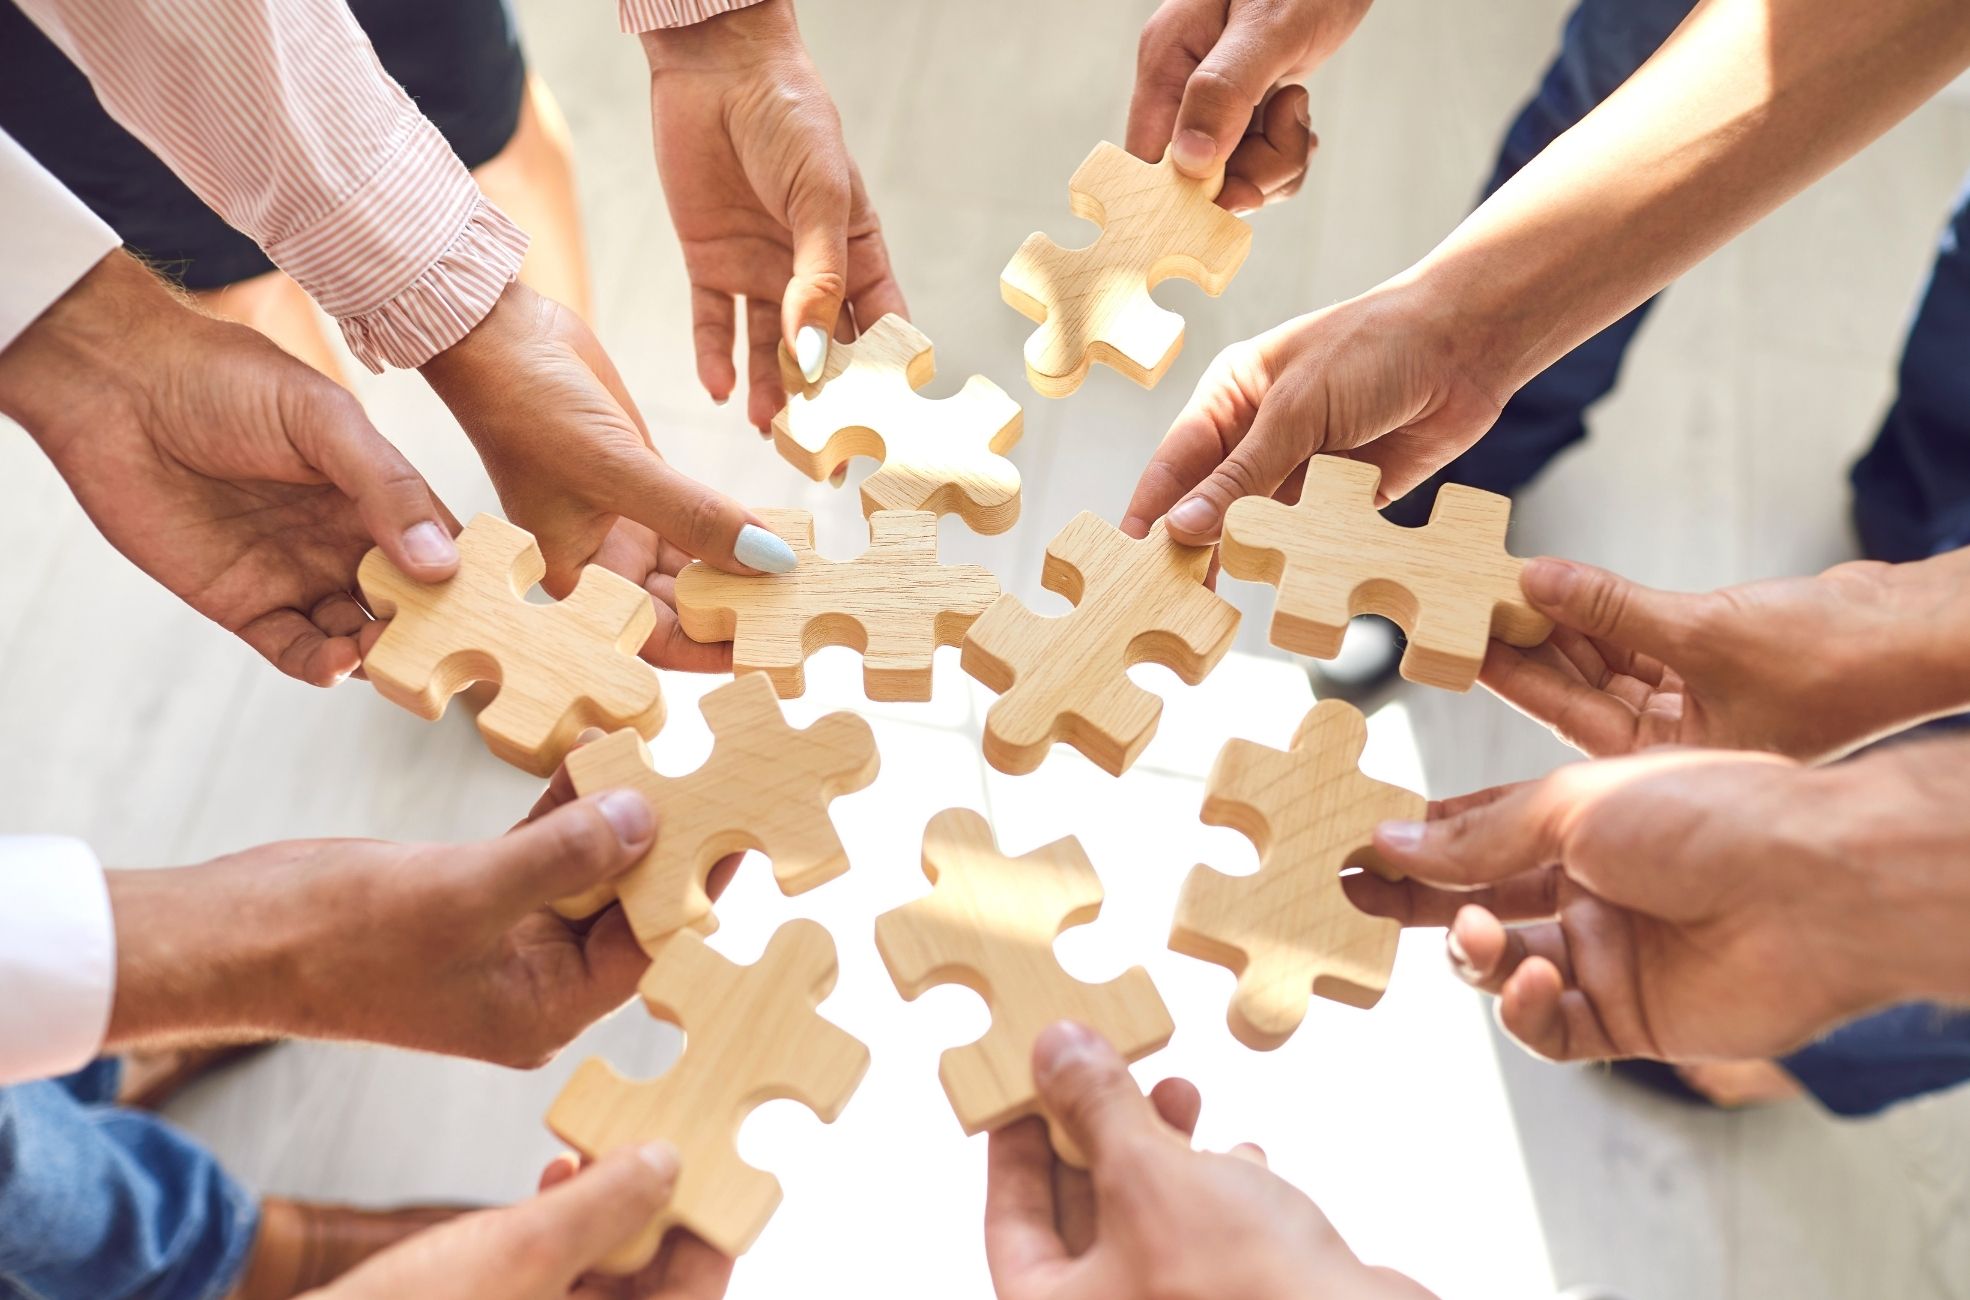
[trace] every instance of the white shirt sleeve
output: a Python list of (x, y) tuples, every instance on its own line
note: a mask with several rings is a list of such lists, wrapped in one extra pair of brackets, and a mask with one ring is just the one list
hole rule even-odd
[(105, 874), (92, 851), (80, 841), (58, 836), (0, 836), (0, 1085), (68, 1074), (93, 1060), (105, 1042), (115, 989), (116, 953), (114, 926)]
[(120, 242), (116, 234), (5, 132), (0, 130), (0, 351), (4, 349)]

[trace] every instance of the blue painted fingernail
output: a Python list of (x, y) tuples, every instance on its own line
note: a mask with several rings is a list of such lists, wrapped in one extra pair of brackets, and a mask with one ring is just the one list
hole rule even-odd
[(734, 546), (734, 555), (739, 562), (762, 573), (781, 574), (793, 572), (799, 561), (788, 543), (775, 534), (757, 525), (748, 523), (741, 528)]

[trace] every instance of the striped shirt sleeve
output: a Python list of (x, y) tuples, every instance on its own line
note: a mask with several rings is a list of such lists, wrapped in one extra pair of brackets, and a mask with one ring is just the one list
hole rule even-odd
[(107, 111), (165, 161), (211, 208), (252, 238), (338, 322), (354, 354), (371, 369), (418, 366), (460, 339), (484, 317), (520, 267), (528, 241), (523, 232), (486, 199), (442, 136), (383, 69), (343, 0), (19, 0), (20, 5), (89, 77)]
[(627, 34), (692, 25), (724, 13), (756, 4), (761, 0), (618, 0), (621, 29)]

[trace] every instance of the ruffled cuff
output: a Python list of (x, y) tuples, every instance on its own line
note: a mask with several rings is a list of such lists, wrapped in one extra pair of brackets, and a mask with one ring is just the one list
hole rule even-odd
[(518, 276), (530, 238), (497, 207), (482, 197), (476, 201), (456, 238), (421, 276), (382, 305), (370, 311), (339, 318), (342, 333), (353, 354), (375, 373), (387, 367), (416, 368), (459, 341), (485, 318), (508, 285)]
[(751, 6), (761, 0), (618, 0), (621, 29), (626, 33), (636, 33), (691, 25), (734, 10)]

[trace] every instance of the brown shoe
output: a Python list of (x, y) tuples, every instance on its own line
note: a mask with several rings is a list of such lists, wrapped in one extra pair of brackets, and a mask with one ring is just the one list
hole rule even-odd
[(116, 1101), (121, 1106), (152, 1111), (159, 1109), (178, 1093), (200, 1079), (225, 1067), (263, 1052), (278, 1039), (200, 1048), (136, 1050), (124, 1054), (122, 1074)]
[(374, 1211), (267, 1197), (262, 1199), (260, 1227), (246, 1268), (227, 1300), (287, 1300), (331, 1283), (377, 1253), (422, 1230), (469, 1211), (473, 1206), (426, 1206)]

